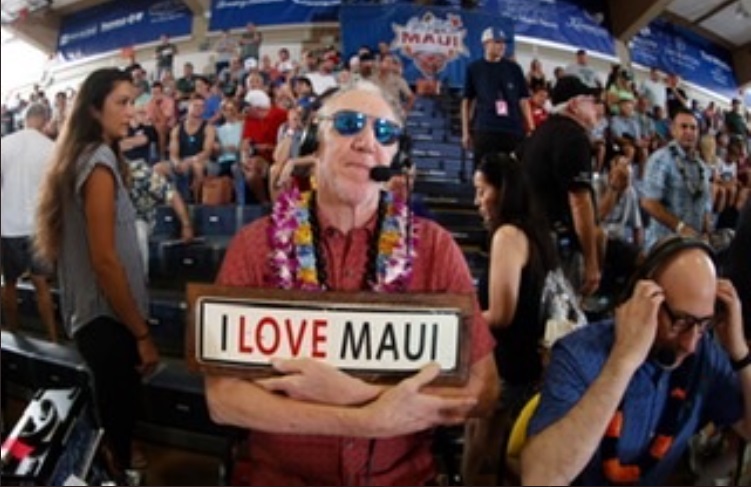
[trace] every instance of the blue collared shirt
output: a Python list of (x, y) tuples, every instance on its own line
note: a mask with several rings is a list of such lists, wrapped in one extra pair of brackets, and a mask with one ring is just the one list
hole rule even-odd
[[(640, 485), (663, 485), (678, 463), (693, 434), (710, 421), (720, 426), (732, 425), (743, 417), (743, 400), (738, 376), (731, 368), (726, 354), (711, 337), (705, 335), (696, 349), (697, 370), (689, 384), (687, 402), (681, 412), (682, 418), (672, 446), (664, 458), (641, 478)], [(532, 436), (553, 424), (573, 409), (602, 371), (613, 347), (615, 326), (613, 320), (587, 325), (556, 342), (550, 363), (547, 368), (540, 403), (529, 424), (528, 432)], [(618, 445), (618, 456), (622, 464), (635, 464), (649, 445), (666, 404), (671, 374), (648, 359), (634, 374), (626, 390), (623, 401), (624, 425)], [(578, 485), (608, 485), (603, 472), (601, 452), (599, 448), (574, 483)]]
[[(643, 197), (658, 200), (671, 213), (691, 227), (701, 232), (704, 226), (704, 218), (707, 212), (711, 212), (710, 169), (698, 156), (689, 159), (683, 149), (674, 141), (665, 147), (654, 152), (648, 160), (644, 178)], [(675, 229), (669, 228), (652, 218), (646, 231), (646, 243), (647, 249), (661, 239), (673, 233)], [(681, 162), (685, 170), (685, 177), (679, 168)]]

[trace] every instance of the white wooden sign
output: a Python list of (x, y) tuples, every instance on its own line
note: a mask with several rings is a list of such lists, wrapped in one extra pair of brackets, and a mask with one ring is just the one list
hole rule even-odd
[(197, 286), (190, 284), (189, 300), (193, 325), (188, 336), (188, 360), (199, 369), (225, 371), (234, 375), (262, 376), (271, 374), (270, 358), (313, 358), (349, 372), (379, 378), (397, 377), (411, 374), (430, 362), (438, 362), (445, 377), (463, 380), (466, 374), (468, 331), (467, 321), (471, 321), (472, 300), (464, 296), (416, 295), (405, 294), (394, 296), (360, 293), (313, 293)]

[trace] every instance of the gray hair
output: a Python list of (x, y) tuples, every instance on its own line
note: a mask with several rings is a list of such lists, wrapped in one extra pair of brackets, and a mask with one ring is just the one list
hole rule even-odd
[(331, 115), (329, 106), (336, 100), (347, 93), (355, 91), (362, 91), (380, 96), (387, 102), (397, 120), (400, 124), (404, 123), (401, 109), (398, 101), (380, 86), (370, 81), (364, 80), (359, 81), (347, 84), (342, 87), (325, 100), (318, 113), (325, 116)]
[(44, 104), (40, 103), (31, 103), (27, 108), (25, 112), (24, 117), (27, 121), (30, 118), (38, 117), (47, 120), (49, 117), (49, 110)]

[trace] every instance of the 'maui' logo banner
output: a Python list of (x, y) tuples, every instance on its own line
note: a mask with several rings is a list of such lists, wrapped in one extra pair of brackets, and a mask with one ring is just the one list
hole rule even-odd
[(173, 37), (189, 35), (192, 27), (192, 11), (180, 0), (129, 0), (127, 1), (112, 1), (66, 16), (62, 21), (58, 41), (58, 53), (66, 60), (73, 60), (96, 54), (112, 51), (157, 40), (163, 34)]
[(720, 94), (730, 97), (738, 96), (738, 87), (732, 65), (732, 60), (728, 51), (685, 29), (663, 21), (653, 21), (650, 25), (642, 29), (631, 42), (631, 53), (633, 61), (648, 67), (656, 67), (666, 72), (678, 74), (681, 78)]
[(388, 42), (394, 52), (404, 59), (404, 76), (411, 84), (420, 78), (438, 79), (452, 86), (463, 86), (468, 64), (483, 56), (481, 33), (486, 27), (497, 26), (507, 33), (507, 54), (513, 53), (513, 24), (508, 18), (469, 11), (460, 11), (455, 9), (394, 4), (386, 6), (342, 5), (340, 14), (343, 48), (346, 53), (354, 53), (361, 45), (375, 46), (380, 42)]

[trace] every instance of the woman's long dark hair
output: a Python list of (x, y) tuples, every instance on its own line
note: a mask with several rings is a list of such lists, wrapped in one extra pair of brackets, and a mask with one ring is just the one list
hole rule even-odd
[(540, 211), (519, 161), (505, 153), (490, 153), (485, 156), (477, 169), (484, 177), (487, 182), (497, 190), (497, 204), (492, 213), (492, 218), (489, 230), (491, 237), (499, 227), (508, 224), (514, 225), (522, 230), (530, 242), (530, 254), (536, 251), (545, 270), (554, 269), (558, 264), (557, 254), (553, 243), (553, 239), (549, 224), (545, 215)]
[[(64, 202), (69, 201), (74, 188), (77, 171), (77, 163), (82, 155), (104, 143), (104, 136), (102, 124), (94, 114), (102, 112), (106, 98), (121, 82), (131, 82), (131, 77), (127, 72), (114, 68), (104, 68), (92, 72), (85, 80), (76, 95), (74, 104), (70, 113), (57, 140), (55, 150), (41, 187), (39, 202), (36, 213), (36, 229), (35, 244), (37, 255), (47, 262), (54, 263), (57, 259), (62, 241)], [(119, 171), (127, 182), (128, 169), (125, 162), (120, 156)], [(121, 154), (116, 143), (112, 145), (115, 154)]]

